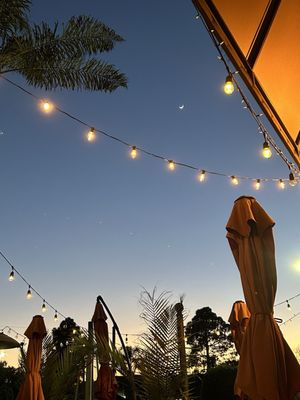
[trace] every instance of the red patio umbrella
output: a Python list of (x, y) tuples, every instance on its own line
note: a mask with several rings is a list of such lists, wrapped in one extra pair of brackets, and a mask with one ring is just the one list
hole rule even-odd
[(227, 236), (231, 249), (240, 272), (245, 299), (251, 314), (248, 326), (244, 335), (240, 353), (240, 358), (236, 381), (236, 387), (241, 389), (251, 400), (292, 400), (300, 388), (300, 367), (294, 355), (285, 340), (273, 316), (273, 309), (277, 285), (275, 258), (275, 250), (272, 229), (275, 223), (254, 198), (243, 196), (236, 200), (226, 228), (228, 232)]
[(29, 339), (29, 343), (25, 362), (26, 368), (26, 373), (24, 382), (21, 386), (16, 400), (44, 400), (44, 396), (42, 386), (40, 372), (41, 359), (42, 347), (42, 342), (47, 333), (43, 318), (42, 316), (36, 315), (27, 329), (24, 334)]
[(117, 386), (115, 376), (109, 365), (109, 355), (105, 353), (105, 347), (108, 346), (109, 340), (107, 322), (106, 324), (107, 317), (104, 311), (103, 307), (99, 301), (97, 301), (94, 313), (92, 320), (94, 325), (94, 329), (97, 341), (100, 343), (104, 350), (102, 361), (100, 361), (100, 367), (95, 385), (95, 397), (100, 400), (113, 400), (116, 398)]

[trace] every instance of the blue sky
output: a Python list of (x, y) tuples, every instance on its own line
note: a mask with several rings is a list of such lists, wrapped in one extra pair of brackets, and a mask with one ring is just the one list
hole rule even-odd
[[(93, 312), (96, 296), (101, 294), (113, 312), (122, 332), (135, 333), (141, 330), (138, 299), (142, 288), (172, 291), (175, 302), (183, 293), (190, 320), (198, 308), (209, 306), (226, 320), (233, 302), (243, 297), (239, 275), (225, 237), (225, 226), (235, 199), (243, 194), (254, 195), (276, 222), (275, 232), (278, 280), (277, 302), (299, 293), (299, 273), (293, 267), (294, 261), (300, 258), (298, 231), (299, 187), (279, 191), (273, 183), (268, 183), (257, 193), (247, 181), (233, 188), (226, 178), (211, 176), (202, 184), (196, 181), (194, 172), (179, 167), (172, 173), (166, 170), (165, 162), (141, 155), (135, 160), (129, 159), (127, 148), (100, 135), (94, 144), (85, 142), (83, 127), (57, 113), (44, 116), (31, 98), (1, 80), (0, 85), (1, 118), (0, 123), (0, 166), (2, 187), (0, 200), (1, 250), (41, 294), (64, 314), (72, 317), (85, 327)], [(63, 91), (47, 92), (30, 88), (37, 96), (50, 98), (60, 107), (96, 127), (155, 153), (208, 170), (254, 177), (287, 177), (288, 172), (278, 155), (266, 160), (259, 155), (263, 140), (251, 115), (242, 107), (239, 95), (227, 96), (221, 91), (226, 72), (207, 33), (199, 20), (195, 20), (195, 10), (191, 1), (161, 1), (143, 2), (136, 0), (54, 1), (34, 1), (31, 16), (32, 21), (64, 21), (73, 15), (88, 14), (100, 19), (124, 37), (125, 41), (103, 57), (118, 66), (128, 76), (128, 89), (119, 89), (113, 94)], [(41, 301), (35, 297), (29, 302), (25, 298), (27, 287), (18, 279), (11, 284), (6, 280), (10, 270), (1, 260), (1, 267), (1, 323), (23, 332), (33, 316), (40, 313)], [(298, 318), (282, 329), (292, 347), (298, 345), (296, 332), (300, 327)], [(276, 309), (276, 315), (288, 319), (289, 312), (285, 306)], [(44, 315), (48, 329), (54, 327), (53, 312)], [(294, 312), (300, 311), (300, 300), (291, 302)], [(20, 77), (11, 74), (11, 79), (27, 86)]]

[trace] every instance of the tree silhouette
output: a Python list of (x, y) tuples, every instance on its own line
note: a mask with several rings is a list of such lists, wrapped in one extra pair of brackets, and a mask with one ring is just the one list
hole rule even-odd
[(53, 336), (52, 342), (55, 350), (62, 354), (65, 350), (69, 344), (70, 345), (73, 342), (76, 337), (79, 337), (80, 333), (80, 327), (76, 324), (72, 318), (69, 317), (67, 318), (61, 322), (58, 328), (53, 328), (52, 333), (52, 338)]
[(218, 362), (225, 362), (229, 359), (233, 359), (233, 345), (230, 339), (230, 332), (229, 325), (220, 317), (213, 312), (210, 307), (203, 307), (205, 308), (198, 309), (191, 321), (187, 323), (186, 330), (187, 342), (191, 347), (191, 351), (189, 357), (189, 363), (191, 367), (202, 367), (202, 369), (207, 370), (216, 366)]

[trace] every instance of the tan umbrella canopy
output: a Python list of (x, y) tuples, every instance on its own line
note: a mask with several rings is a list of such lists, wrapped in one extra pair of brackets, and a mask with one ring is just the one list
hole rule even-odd
[(24, 382), (21, 386), (16, 400), (44, 400), (44, 396), (42, 388), (41, 378), (40, 373), (41, 357), (42, 349), (42, 342), (47, 333), (43, 318), (42, 316), (36, 315), (27, 329), (24, 334), (29, 340), (29, 342), (25, 364), (26, 366), (26, 373)]
[(10, 349), (20, 347), (20, 343), (14, 339), (7, 335), (2, 332), (0, 332), (0, 350), (6, 349)]
[(245, 299), (251, 314), (248, 326), (244, 335), (236, 381), (236, 386), (252, 400), (292, 400), (300, 388), (300, 367), (294, 355), (285, 340), (273, 316), (273, 309), (277, 285), (275, 258), (275, 250), (272, 229), (275, 223), (254, 198), (243, 196), (236, 200), (226, 228), (228, 232), (227, 236), (231, 249), (240, 272)]
[(241, 347), (243, 338), (249, 321), (250, 315), (249, 309), (244, 301), (239, 300), (233, 304), (231, 313), (228, 320), (230, 324), (231, 331), (236, 350), (239, 355)]
[(95, 397), (100, 400), (114, 400), (116, 397), (116, 391), (117, 385), (116, 380), (114, 374), (109, 365), (109, 355), (106, 354), (105, 347), (108, 346), (109, 340), (108, 331), (108, 327), (106, 322), (107, 318), (102, 305), (99, 301), (97, 301), (94, 313), (92, 320), (94, 325), (94, 329), (97, 341), (103, 348), (104, 353), (101, 358), (100, 364), (100, 368), (98, 372), (98, 376), (95, 385)]

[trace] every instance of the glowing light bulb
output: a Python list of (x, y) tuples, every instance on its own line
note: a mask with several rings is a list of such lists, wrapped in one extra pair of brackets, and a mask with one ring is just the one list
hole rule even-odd
[(54, 321), (57, 321), (58, 320), (58, 316), (56, 311), (54, 317)]
[(45, 313), (47, 309), (45, 302), (45, 300), (43, 300), (42, 308), (42, 312)]
[(8, 279), (10, 282), (15, 280), (15, 276), (14, 271), (13, 269), (10, 274)]
[(258, 190), (259, 190), (261, 186), (261, 182), (260, 179), (257, 179), (255, 183), (254, 184), (255, 189)]
[(168, 160), (168, 166), (169, 170), (173, 171), (175, 168), (175, 164), (173, 160)]
[(202, 182), (205, 180), (206, 176), (206, 172), (207, 171), (203, 170), (198, 174), (198, 179), (201, 183)]
[(137, 151), (136, 146), (132, 146), (131, 148), (130, 155), (132, 159), (135, 159), (137, 156)]
[(29, 286), (26, 296), (26, 297), (29, 301), (32, 297), (31, 287)]
[(290, 186), (295, 186), (297, 185), (297, 181), (294, 176), (292, 172), (289, 174), (289, 182)]
[(233, 79), (231, 74), (229, 74), (226, 78), (225, 83), (223, 89), (226, 94), (230, 95), (234, 92), (234, 88)]
[(86, 136), (87, 140), (87, 141), (92, 142), (94, 142), (96, 138), (96, 136), (95, 129), (93, 128), (91, 128), (89, 132), (88, 132)]
[(283, 179), (280, 179), (278, 182), (278, 187), (281, 189), (285, 189), (285, 181), (284, 183)]
[(75, 333), (76, 335), (77, 331), (74, 327), (73, 332), (74, 335)]
[(272, 156), (272, 152), (267, 141), (266, 140), (263, 144), (262, 154), (264, 158), (268, 158), (267, 159), (271, 157)]
[(235, 176), (231, 176), (231, 181), (233, 185), (238, 185), (239, 183), (239, 181), (237, 177)]
[(50, 113), (52, 112), (54, 108), (54, 104), (47, 100), (42, 100), (40, 103), (40, 107), (43, 112), (46, 113)]

